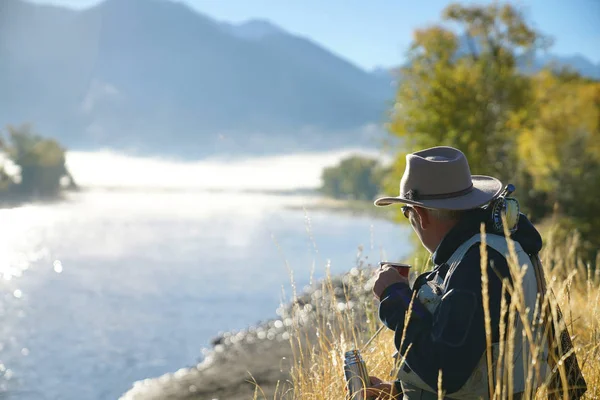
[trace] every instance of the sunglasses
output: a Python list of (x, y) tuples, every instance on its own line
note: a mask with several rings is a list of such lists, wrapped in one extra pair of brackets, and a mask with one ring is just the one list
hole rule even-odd
[(409, 211), (413, 208), (407, 205), (405, 205), (401, 207), (401, 211), (405, 218), (409, 219)]

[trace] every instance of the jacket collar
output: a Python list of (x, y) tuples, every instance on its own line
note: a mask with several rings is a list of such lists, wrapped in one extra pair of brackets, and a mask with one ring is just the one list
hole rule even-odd
[(477, 233), (480, 232), (480, 224), (485, 221), (486, 211), (482, 209), (469, 210), (450, 231), (445, 236), (442, 240), (433, 254), (432, 259), (435, 265), (439, 265), (445, 263), (452, 255), (460, 245)]
[[(480, 226), (482, 222), (486, 222), (489, 215), (489, 211), (482, 209), (474, 209), (466, 212), (462, 219), (448, 232), (442, 240), (433, 254), (432, 259), (435, 265), (440, 265), (446, 262), (452, 255), (460, 245), (474, 235), (480, 232)], [(525, 252), (530, 255), (539, 253), (543, 244), (541, 236), (537, 230), (524, 214), (520, 214), (517, 232), (511, 235), (512, 239), (520, 243)]]

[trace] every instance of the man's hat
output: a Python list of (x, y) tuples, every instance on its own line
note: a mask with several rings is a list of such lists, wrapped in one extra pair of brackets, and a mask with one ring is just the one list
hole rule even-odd
[(501, 181), (493, 177), (477, 175), (472, 175), (466, 157), (460, 150), (451, 147), (439, 146), (406, 155), (406, 168), (400, 183), (400, 195), (396, 197), (385, 197), (375, 200), (375, 206), (386, 206), (396, 203), (415, 205), (430, 209), (465, 210), (480, 207), (497, 197), (502, 192), (502, 185)]

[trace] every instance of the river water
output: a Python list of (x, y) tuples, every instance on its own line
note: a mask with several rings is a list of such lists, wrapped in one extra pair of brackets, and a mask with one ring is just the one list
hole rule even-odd
[[(270, 189), (315, 186), (315, 176), (298, 173), (295, 183), (283, 164), (274, 173), (268, 163), (244, 175), (253, 164), (247, 162), (227, 170), (239, 182), (223, 191), (209, 191), (198, 186), (176, 187), (171, 179), (161, 180), (139, 177), (153, 174), (149, 163), (131, 160), (132, 169), (141, 168), (145, 174), (104, 176), (100, 186), (97, 168), (85, 163), (98, 155), (72, 154), (70, 160), (86, 172), (74, 176), (89, 187), (59, 203), (30, 205), (0, 211), (0, 395), (12, 399), (116, 399), (137, 380), (156, 376), (198, 363), (201, 352), (220, 331), (243, 328), (274, 316), (276, 307), (291, 296), (290, 270), (300, 291), (312, 277), (323, 277), (327, 264), (335, 274), (355, 266), (358, 254), (374, 263), (383, 258), (401, 258), (411, 251), (408, 229), (369, 217), (289, 208), (313, 204), (315, 197), (250, 193), (235, 189), (253, 181), (256, 190), (262, 181)], [(206, 172), (207, 165), (176, 165), (182, 171)], [(309, 174), (316, 161), (310, 158), (304, 170)], [(299, 165), (287, 166), (295, 172)], [(106, 188), (111, 183), (118, 187)]]

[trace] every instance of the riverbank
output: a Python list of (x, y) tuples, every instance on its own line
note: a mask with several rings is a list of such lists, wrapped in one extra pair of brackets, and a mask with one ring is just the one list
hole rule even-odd
[(69, 193), (80, 191), (78, 187), (74, 187), (65, 189), (54, 195), (48, 195), (44, 196), (24, 194), (19, 193), (7, 192), (0, 194), (0, 209), (7, 209), (16, 208), (30, 204), (56, 204), (65, 201)]

